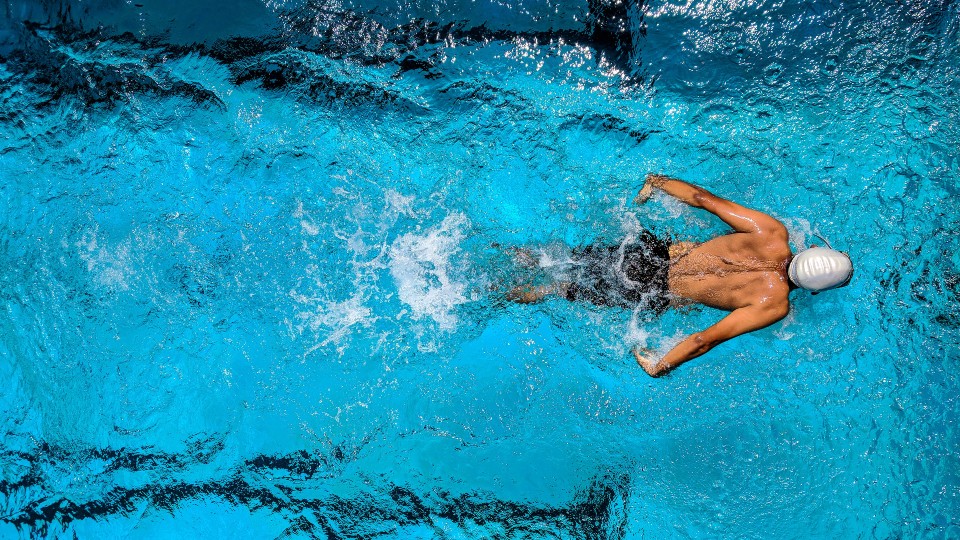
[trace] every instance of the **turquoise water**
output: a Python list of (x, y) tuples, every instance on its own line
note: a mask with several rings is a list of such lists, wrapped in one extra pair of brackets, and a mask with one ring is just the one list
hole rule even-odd
[[(0, 452), (0, 538), (960, 538), (960, 434), (957, 423), (960, 357), (959, 8), (952, 2), (651, 2), (643, 5), (590, 2), (103, 2), (8, 2), (0, 21), (0, 350), (2, 445)], [(814, 296), (795, 291), (786, 321), (728, 343), (661, 380), (649, 379), (628, 354), (636, 343), (662, 350), (723, 316), (710, 308), (659, 316), (552, 300), (532, 307), (503, 302), (508, 284), (548, 275), (563, 246), (619, 240), (645, 228), (678, 238), (703, 239), (725, 231), (719, 220), (659, 196), (640, 209), (630, 203), (647, 171), (675, 175), (780, 218), (799, 249), (821, 234), (850, 254), (858, 270), (850, 287)], [(520, 269), (499, 246), (533, 246), (544, 269)]]

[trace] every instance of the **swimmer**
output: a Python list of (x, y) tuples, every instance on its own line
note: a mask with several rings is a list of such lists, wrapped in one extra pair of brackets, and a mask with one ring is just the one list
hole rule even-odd
[(616, 247), (591, 246), (574, 250), (571, 255), (574, 272), (573, 280), (536, 287), (517, 287), (508, 294), (508, 299), (522, 303), (536, 302), (552, 294), (605, 306), (638, 307), (658, 313), (679, 305), (700, 304), (731, 312), (720, 321), (706, 329), (688, 336), (660, 359), (650, 349), (634, 348), (632, 352), (640, 366), (651, 376), (659, 377), (734, 337), (769, 326), (783, 319), (789, 311), (789, 292), (798, 288), (818, 292), (848, 285), (854, 269), (848, 254), (828, 248), (814, 246), (794, 255), (789, 247), (787, 228), (775, 218), (719, 197), (702, 188), (668, 176), (649, 173), (634, 202), (644, 204), (656, 188), (691, 206), (710, 211), (735, 230), (703, 243), (684, 242), (672, 243), (645, 232), (633, 243)]

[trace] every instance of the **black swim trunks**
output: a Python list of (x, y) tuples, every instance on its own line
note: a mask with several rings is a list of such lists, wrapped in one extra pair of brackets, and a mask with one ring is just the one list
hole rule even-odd
[(567, 300), (582, 300), (601, 306), (615, 306), (630, 309), (637, 307), (660, 314), (668, 308), (671, 300), (668, 279), (670, 242), (657, 237), (645, 230), (634, 242), (620, 246), (603, 246), (593, 245), (575, 249), (571, 255), (574, 265), (574, 278), (566, 293)]

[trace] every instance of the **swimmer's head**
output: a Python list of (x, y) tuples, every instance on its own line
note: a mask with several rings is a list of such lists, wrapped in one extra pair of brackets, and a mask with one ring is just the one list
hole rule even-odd
[(833, 249), (814, 246), (795, 255), (788, 266), (788, 275), (791, 282), (799, 287), (816, 292), (841, 287), (847, 285), (851, 279), (853, 274), (852, 262), (847, 254)]

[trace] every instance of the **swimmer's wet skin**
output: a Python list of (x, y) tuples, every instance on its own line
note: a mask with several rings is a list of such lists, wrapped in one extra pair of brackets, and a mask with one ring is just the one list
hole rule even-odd
[[(813, 247), (794, 255), (790, 249), (786, 227), (775, 218), (719, 197), (700, 187), (663, 175), (649, 174), (634, 202), (644, 204), (656, 188), (691, 206), (709, 211), (733, 228), (734, 232), (714, 238), (701, 244), (683, 243), (684, 249), (671, 251), (667, 272), (667, 289), (683, 303), (696, 303), (731, 312), (708, 329), (690, 335), (660, 359), (649, 349), (634, 348), (633, 353), (637, 361), (650, 376), (660, 377), (680, 365), (707, 352), (719, 344), (736, 336), (766, 327), (783, 319), (789, 311), (789, 294), (792, 289), (800, 288), (816, 292), (844, 286), (849, 283), (853, 273), (852, 264), (847, 254), (829, 248)], [(553, 286), (524, 289), (508, 297), (520, 302), (535, 302), (550, 294), (559, 294), (573, 300), (579, 296), (569, 294), (573, 284), (557, 284)], [(623, 258), (620, 263), (625, 268), (614, 274), (626, 277), (628, 287), (637, 285), (625, 270), (631, 259)], [(588, 300), (593, 296), (581, 295)]]

